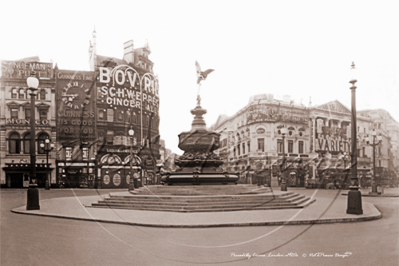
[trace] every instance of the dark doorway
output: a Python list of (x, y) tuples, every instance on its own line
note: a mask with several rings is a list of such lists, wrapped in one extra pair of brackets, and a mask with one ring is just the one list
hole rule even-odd
[(9, 173), (7, 174), (6, 175), (6, 187), (11, 188), (22, 188), (23, 186), (23, 173)]

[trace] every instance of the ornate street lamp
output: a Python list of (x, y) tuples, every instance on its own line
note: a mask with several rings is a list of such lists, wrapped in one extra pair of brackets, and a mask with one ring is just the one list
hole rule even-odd
[(281, 191), (287, 191), (286, 178), (284, 166), (285, 166), (285, 135), (288, 134), (288, 129), (284, 127), (284, 128), (281, 129), (281, 133), (283, 138), (283, 143), (282, 147), (283, 151), (283, 163), (282, 167), (283, 171), (281, 174), (282, 174)]
[(133, 168), (133, 140), (134, 130), (132, 129), (131, 128), (128, 132), (130, 137), (131, 137), (130, 154), (130, 175), (129, 190), (130, 192), (134, 192), (134, 185)]
[(29, 187), (27, 193), (27, 203), (26, 210), (40, 210), (39, 199), (39, 193), (37, 188), (36, 171), (36, 160), (35, 137), (35, 98), (39, 84), (39, 80), (36, 77), (36, 73), (32, 70), (31, 76), (27, 78), (27, 82), (28, 88), (31, 92), (30, 94), (31, 98), (30, 121), (30, 136), (31, 134), (30, 143), (30, 159), (31, 167)]
[[(353, 77), (350, 82), (353, 85), (350, 87), (351, 91), (351, 172), (350, 170), (351, 175), (350, 186), (349, 186), (347, 207), (347, 214), (363, 214), (362, 206), (361, 193), (359, 190), (359, 183), (357, 175), (357, 128), (356, 124), (357, 120), (356, 113), (356, 88), (355, 84), (357, 81), (355, 77)], [(354, 75), (356, 72), (354, 63), (352, 63), (351, 68), (351, 75)]]
[[(375, 147), (381, 143), (382, 141), (382, 136), (380, 135), (377, 136), (376, 132), (373, 130), (371, 133), (372, 137), (371, 140), (368, 136), (366, 139), (366, 143), (371, 146), (373, 147), (373, 175), (372, 186), (372, 190), (369, 194), (373, 195), (377, 195), (378, 194), (377, 190), (376, 177), (375, 158)], [(372, 138), (372, 143), (371, 141)], [(376, 141), (377, 138), (377, 143)]]
[[(45, 143), (41, 143), (40, 146), (45, 152), (46, 154), (46, 167), (49, 168), (48, 158), (49, 154), (49, 153), (52, 149), (53, 151), (54, 145), (52, 142), (50, 145), (50, 139), (46, 138), (48, 139), (45, 139)], [(47, 176), (45, 184), (45, 190), (50, 190), (50, 176), (47, 172)]]

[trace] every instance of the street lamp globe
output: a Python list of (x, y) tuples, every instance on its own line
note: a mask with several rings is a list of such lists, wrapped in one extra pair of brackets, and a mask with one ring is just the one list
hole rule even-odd
[(48, 144), (50, 143), (50, 139), (46, 138), (48, 139), (45, 139), (45, 143)]
[(44, 148), (45, 144), (44, 143), (40, 143), (40, 147), (43, 148)]
[(371, 133), (372, 136), (376, 136), (376, 132), (373, 130)]
[(28, 77), (27, 80), (27, 84), (29, 88), (33, 89), (37, 89), (39, 85), (39, 81), (36, 77), (32, 75), (33, 76)]
[(128, 132), (129, 135), (132, 136), (134, 135), (134, 130), (132, 129), (131, 128)]
[(281, 134), (285, 135), (288, 134), (288, 129), (286, 128), (282, 128), (281, 130)]
[(378, 141), (382, 141), (382, 136), (380, 135), (376, 137), (378, 138), (377, 139)]

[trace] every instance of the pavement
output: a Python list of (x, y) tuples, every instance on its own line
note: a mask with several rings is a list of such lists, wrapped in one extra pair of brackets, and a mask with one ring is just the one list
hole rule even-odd
[[(369, 188), (361, 188), (360, 190), (363, 198), (364, 197), (399, 197), (399, 189), (398, 187), (392, 188), (385, 188), (381, 189), (381, 187), (379, 187), (377, 188), (377, 192), (379, 192), (379, 194), (371, 194), (371, 187)], [(347, 191), (346, 191), (341, 194), (343, 195), (347, 195)], [(380, 193), (381, 192), (383, 193)]]
[[(48, 199), (40, 201), (40, 210), (26, 210), (26, 206), (22, 206), (11, 210), (12, 212), (23, 214), (45, 216), (68, 219), (141, 226), (162, 227), (187, 228), (242, 226), (262, 226), (295, 225), (333, 223), (358, 222), (378, 219), (382, 217), (380, 211), (372, 204), (362, 200), (363, 215), (346, 214), (347, 204), (347, 196), (341, 195), (348, 191), (317, 189), (293, 188), (288, 188), (288, 191), (292, 191), (315, 199), (317, 200), (305, 208), (273, 210), (259, 210), (212, 212), (190, 213), (167, 212), (136, 210), (130, 210), (103, 208), (95, 208), (87, 207), (110, 195), (108, 194), (101, 194), (102, 190), (98, 190), (99, 195), (93, 196), (80, 196)], [(395, 194), (399, 194), (399, 188), (387, 189), (384, 192)], [(126, 191), (116, 192), (116, 194), (125, 195), (130, 194)], [(362, 190), (362, 196), (371, 189)], [(275, 187), (274, 190), (279, 191), (280, 187)]]

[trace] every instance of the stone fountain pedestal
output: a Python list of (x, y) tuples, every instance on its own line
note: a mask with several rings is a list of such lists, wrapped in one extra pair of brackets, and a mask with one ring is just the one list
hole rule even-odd
[(202, 116), (207, 112), (200, 105), (200, 99), (198, 95), (198, 99), (197, 106), (190, 112), (195, 116), (192, 125), (192, 129), (187, 132), (183, 132), (179, 134), (179, 148), (185, 152), (178, 160), (175, 160), (175, 164), (179, 168), (173, 172), (166, 172), (162, 173), (161, 180), (168, 185), (229, 185), (236, 185), (239, 177), (236, 173), (229, 173), (221, 167), (223, 160), (213, 152), (220, 147), (220, 134), (206, 129), (206, 124)]

